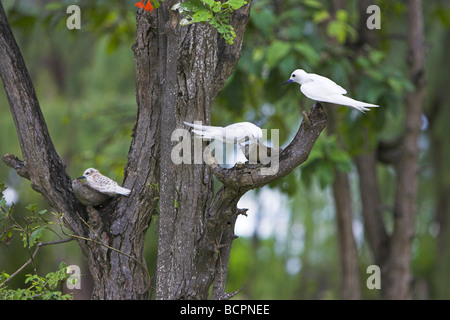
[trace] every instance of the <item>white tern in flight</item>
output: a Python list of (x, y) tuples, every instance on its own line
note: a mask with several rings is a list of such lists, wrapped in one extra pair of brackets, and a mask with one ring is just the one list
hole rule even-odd
[(83, 176), (76, 179), (86, 179), (87, 185), (92, 188), (99, 192), (107, 195), (112, 196), (116, 194), (119, 194), (127, 196), (130, 194), (131, 190), (124, 188), (119, 186), (117, 182), (103, 175), (96, 169), (92, 168), (89, 168), (84, 171)]
[(371, 104), (366, 102), (358, 101), (343, 95), (347, 93), (347, 91), (333, 81), (325, 77), (312, 73), (308, 73), (301, 69), (296, 69), (291, 75), (290, 79), (282, 84), (287, 84), (293, 82), (300, 84), (300, 90), (304, 95), (313, 100), (320, 102), (325, 102), (352, 107), (362, 112), (370, 110), (369, 107), (380, 107), (377, 105)]
[(198, 135), (203, 139), (208, 140), (214, 139), (221, 142), (228, 143), (236, 143), (240, 145), (245, 144), (246, 140), (250, 143), (255, 142), (263, 137), (262, 129), (250, 122), (241, 122), (232, 124), (225, 127), (209, 126), (184, 122), (184, 124), (193, 128), (193, 132)]

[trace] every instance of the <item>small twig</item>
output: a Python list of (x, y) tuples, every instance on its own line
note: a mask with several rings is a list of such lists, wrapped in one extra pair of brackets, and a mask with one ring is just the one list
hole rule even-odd
[(40, 247), (57, 244), (65, 243), (74, 240), (71, 236), (70, 238), (59, 240), (46, 242), (42, 242), (38, 243), (36, 248), (28, 261), (12, 274), (3, 282), (0, 284), (0, 288), (1, 287), (7, 283), (12, 279), (19, 273), (27, 266), (31, 263), (37, 254), (40, 248)]
[(104, 244), (102, 240), (101, 239), (89, 224), (83, 219), (82, 219), (80, 215), (79, 217), (86, 226), (93, 232), (95, 236), (98, 240), (92, 239), (77, 235), (73, 234), (67, 234), (62, 227), (62, 223), (61, 226), (61, 231), (66, 235), (75, 238), (83, 240), (92, 242), (99, 245), (103, 246), (109, 249), (125, 256), (131, 259), (137, 263), (145, 272), (147, 276), (149, 284), (149, 286), (144, 290), (147, 291), (150, 289), (151, 283), (151, 277), (148, 270), (143, 264), (143, 263), (134, 257), (120, 250), (108, 245)]
[(100, 237), (95, 231), (85, 220), (80, 217), (81, 221), (90, 229), (98, 240), (99, 241), (103, 243), (102, 239)]
[(218, 299), (221, 300), (228, 300), (230, 299), (239, 293), (243, 288), (243, 287), (233, 292), (229, 293), (224, 292), (223, 295)]
[(306, 111), (304, 110), (303, 109), (302, 113), (305, 123), (306, 127), (310, 127), (311, 126), (311, 122)]
[(146, 291), (151, 288), (150, 287), (151, 281), (151, 277), (147, 269), (142, 263), (142, 262), (137, 259), (134, 257), (120, 250), (105, 244), (101, 241), (96, 240), (73, 234), (69, 235), (75, 238), (87, 241), (90, 241), (94, 243), (105, 247), (109, 249), (125, 256), (131, 259), (137, 263), (145, 272), (147, 276), (149, 282), (149, 286), (144, 290)]
[[(9, 216), (8, 214), (8, 219), (11, 220), (16, 230), (20, 230), (26, 237), (26, 248), (30, 257), (28, 264), (31, 263), (35, 274), (37, 275), (37, 268), (35, 264), (34, 259), (35, 253), (34, 255), (31, 251), (29, 240), (29, 232), (25, 229), (18, 223), (16, 221), (13, 217), (11, 213)], [(26, 219), (25, 222), (28, 226), (28, 223)], [(39, 248), (35, 249), (38, 250), (38, 249)], [(37, 253), (37, 251), (34, 252)]]

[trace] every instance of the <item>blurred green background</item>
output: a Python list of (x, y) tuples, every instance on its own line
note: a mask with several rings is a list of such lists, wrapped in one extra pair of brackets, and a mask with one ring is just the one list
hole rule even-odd
[[(335, 16), (331, 16), (333, 1), (301, 0), (254, 0), (239, 64), (212, 106), (212, 125), (225, 125), (240, 121), (250, 121), (267, 129), (280, 129), (280, 145), (287, 145), (300, 125), (302, 109), (308, 110), (312, 102), (300, 93), (297, 85), (280, 87), (294, 69), (299, 68), (329, 77), (347, 89), (351, 97), (382, 106), (363, 115), (344, 107), (335, 108), (340, 122), (334, 123), (343, 138), (343, 148), (335, 135), (322, 134), (315, 146), (308, 162), (286, 177), (259, 190), (249, 192), (240, 200), (239, 207), (249, 208), (248, 217), (239, 217), (236, 227), (238, 239), (233, 242), (227, 285), (229, 292), (244, 287), (236, 298), (265, 299), (335, 299), (339, 297), (339, 265), (332, 185), (334, 168), (348, 173), (352, 189), (353, 229), (359, 255), (363, 299), (379, 298), (378, 290), (368, 290), (365, 285), (366, 269), (373, 261), (365, 240), (358, 186), (358, 176), (351, 158), (361, 152), (362, 139), (367, 138), (374, 147), (378, 141), (393, 141), (403, 131), (404, 95), (413, 88), (408, 79), (406, 34), (407, 30), (407, 6), (404, 1), (374, 1), (381, 9), (381, 30), (371, 30), (376, 36), (375, 44), (356, 53), (351, 46), (358, 40), (358, 23), (370, 15), (360, 16), (356, 0), (349, 0)], [(32, 78), (54, 144), (72, 178), (80, 176), (85, 168), (94, 167), (117, 181), (122, 181), (136, 113), (134, 57), (131, 47), (136, 34), (134, 1), (86, 1), (4, 0), (3, 4)], [(448, 206), (444, 206), (444, 219), (437, 214), (450, 188), (449, 144), (445, 142), (450, 133), (450, 127), (446, 123), (450, 117), (447, 56), (450, 48), (450, 11), (448, 1), (425, 1), (423, 5), (427, 46), (427, 97), (420, 141), (420, 181), (412, 266), (414, 277), (414, 297), (426, 299), (450, 299), (450, 249), (445, 246), (448, 233), (443, 231), (450, 217)], [(36, 258), (39, 272), (44, 274), (57, 269), (61, 261), (81, 266), (83, 290), (75, 298), (88, 298), (91, 285), (84, 259), (75, 242), (65, 244), (42, 248)], [(39, 194), (31, 189), (30, 182), (17, 176), (14, 170), (0, 163), (0, 180), (7, 185), (6, 200), (15, 203), (16, 216), (26, 215), (27, 204), (37, 204), (37, 210), (49, 209)], [(0, 154), (11, 153), (21, 158), (20, 148), (4, 90), (0, 90)], [(30, 257), (19, 238), (10, 243), (0, 242), (0, 271), (13, 272)], [(395, 187), (395, 172), (388, 164), (377, 167), (383, 202), (387, 208), (393, 206)], [(157, 229), (153, 223), (148, 231), (145, 249), (147, 263), (153, 275), (156, 263)], [(66, 7), (75, 3), (81, 7), (81, 30), (66, 29)], [(11, 287), (23, 286), (26, 270), (11, 282)], [(368, 129), (368, 138), (360, 134), (362, 126)], [(54, 239), (50, 231), (42, 240)], [(387, 229), (392, 219), (386, 213)]]

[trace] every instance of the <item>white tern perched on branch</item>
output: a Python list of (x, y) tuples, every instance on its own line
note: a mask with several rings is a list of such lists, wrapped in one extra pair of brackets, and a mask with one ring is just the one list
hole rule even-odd
[[(245, 145), (249, 145), (258, 142), (263, 136), (262, 129), (250, 122), (241, 122), (232, 124), (225, 127), (209, 126), (184, 122), (184, 124), (193, 128), (193, 132), (200, 138), (206, 140), (210, 140), (214, 139), (212, 146), (215, 152), (215, 157), (219, 164), (223, 164), (226, 167), (232, 166), (239, 162), (244, 163), (248, 160), (243, 153), (242, 149)], [(240, 147), (235, 150), (234, 146), (236, 144)], [(223, 144), (226, 144), (225, 150), (224, 154)]]
[(119, 194), (127, 196), (130, 194), (131, 190), (124, 188), (119, 186), (117, 182), (103, 175), (96, 169), (92, 168), (89, 168), (84, 171), (83, 176), (76, 179), (86, 179), (87, 185), (92, 188), (99, 192), (107, 195), (112, 196), (116, 194)]
[(304, 95), (313, 100), (320, 102), (325, 102), (352, 107), (362, 112), (370, 110), (369, 107), (380, 107), (377, 105), (355, 100), (349, 97), (344, 96), (347, 92), (346, 90), (328, 78), (312, 73), (308, 73), (301, 69), (296, 69), (291, 75), (290, 79), (282, 84), (287, 84), (293, 82), (300, 84), (300, 90)]
[(193, 128), (193, 132), (197, 135), (201, 136), (202, 139), (209, 140), (214, 139), (221, 142), (228, 143), (237, 143), (240, 145), (245, 144), (246, 139), (250, 143), (255, 142), (263, 137), (262, 129), (252, 123), (248, 122), (241, 122), (232, 124), (225, 127), (209, 126), (184, 122), (184, 124)]

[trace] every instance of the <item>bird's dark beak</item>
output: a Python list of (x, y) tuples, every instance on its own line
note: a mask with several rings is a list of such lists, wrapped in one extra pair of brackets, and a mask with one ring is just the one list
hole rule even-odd
[(79, 179), (86, 179), (86, 177), (84, 176), (82, 176), (75, 179), (81, 180)]
[(287, 81), (282, 83), (281, 85), (285, 85), (290, 83), (294, 81), (291, 79), (287, 80)]

